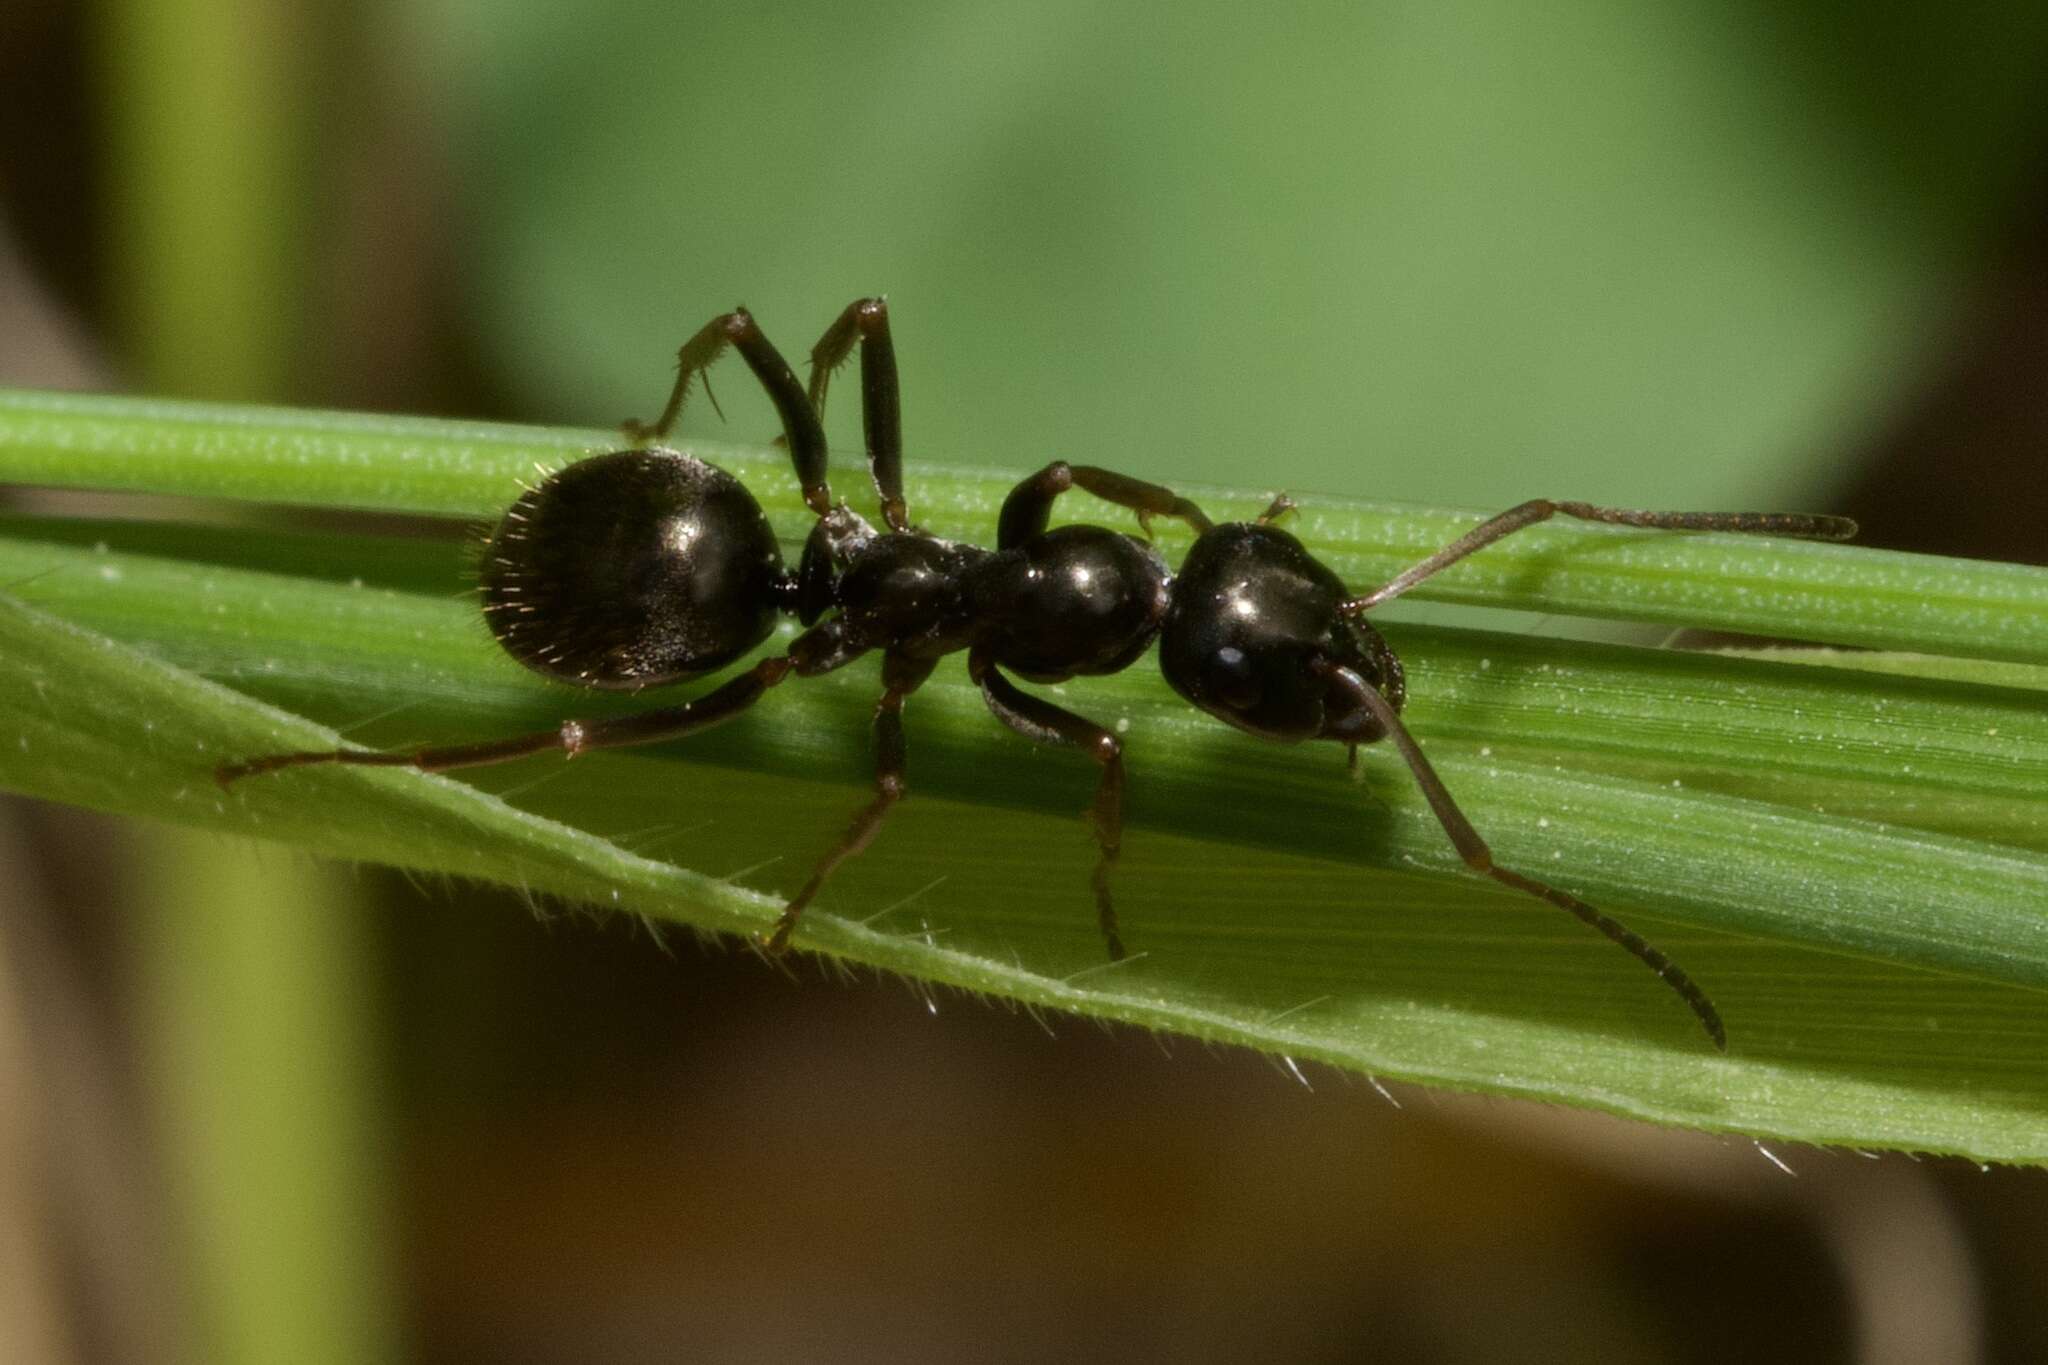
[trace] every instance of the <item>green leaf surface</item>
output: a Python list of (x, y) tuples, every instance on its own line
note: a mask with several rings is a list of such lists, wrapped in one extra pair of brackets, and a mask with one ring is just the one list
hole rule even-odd
[[(2048, 574), (2025, 566), (1946, 560), (1827, 544), (1715, 535), (1647, 535), (1615, 527), (1559, 522), (1530, 529), (1429, 580), (1410, 595), (1421, 599), (1620, 619), (1966, 657), (2048, 663)], [(0, 480), (49, 486), (287, 503), (335, 509), (493, 520), (535, 471), (616, 446), (616, 433), (356, 414), (0, 390)], [(1289, 528), (1350, 583), (1381, 582), (1471, 527), (1478, 512), (1309, 494)], [(939, 535), (986, 540), (1002, 497), (1018, 475), (918, 465), (911, 488), (917, 519)], [(752, 488), (778, 526), (801, 527), (805, 513), (785, 456), (761, 448), (692, 441), (685, 448), (733, 471)], [(1212, 515), (1250, 517), (1265, 506), (1274, 491), (1183, 485)], [(866, 496), (866, 475), (844, 466), (836, 473), (840, 493)], [(1161, 536), (1170, 549), (1184, 544), (1169, 526)]]
[[(1801, 5), (1485, 0), (1419, 5), (1181, 3), (1164, 27), (1154, 9), (1061, 1), (1029, 6), (781, 4), (771, 27), (748, 7), (671, 7), (630, 0), (510, 10), (493, 0), (435, 0), (407, 10), (430, 47), (468, 202), (461, 284), (496, 369), (534, 410), (617, 420), (659, 383), (662, 359), (716, 308), (744, 301), (792, 356), (855, 294), (887, 290), (895, 313), (913, 450), (1010, 468), (1109, 451), (1142, 478), (1253, 483), (1277, 465), (1299, 486), (1478, 506), (1571, 488), (1696, 506), (1796, 500), (1828, 485), (1941, 351), (1955, 299), (2025, 189), (2041, 138), (2048, 8)], [(735, 430), (770, 432), (765, 407), (731, 384)]]
[[(867, 854), (846, 866), (807, 922), (802, 946), (935, 982), (1417, 1081), (1560, 1100), (1710, 1129), (2011, 1160), (2048, 1160), (2048, 711), (2026, 665), (2041, 663), (2046, 572), (1782, 542), (1555, 527), (1504, 543), (1446, 596), (1834, 639), (1854, 635), (1949, 658), (1838, 656), (1827, 662), (1652, 650), (1411, 625), (1388, 630), (1411, 666), (1411, 724), (1502, 862), (1576, 890), (1641, 930), (1699, 978), (1729, 1022), (1730, 1053), (1714, 1054), (1680, 1004), (1638, 965), (1563, 915), (1465, 874), (1394, 754), (1368, 751), (1356, 782), (1333, 747), (1261, 745), (1188, 710), (1147, 665), (1049, 691), (1125, 735), (1131, 768), (1130, 829), (1115, 886), (1133, 961), (1105, 964), (1087, 893), (1089, 764), (1027, 744), (990, 721), (961, 669), (944, 666), (908, 711), (913, 794)], [(218, 788), (216, 762), (349, 739), (379, 745), (500, 735), (638, 705), (549, 686), (501, 656), (475, 617), (455, 544), (187, 526), (13, 520), (0, 549), (0, 712), (18, 720), (0, 745), (0, 784), (40, 796), (514, 886), (715, 930), (759, 930), (866, 796), (871, 667), (784, 686), (738, 722), (686, 742), (565, 762), (542, 758), (453, 778), (317, 767)], [(0, 395), (0, 480), (390, 510), (482, 515), (504, 502), (514, 470), (605, 444), (596, 434), (34, 395)], [(1351, 581), (1366, 582), (1473, 520), (1317, 497), (1308, 537)], [(945, 533), (984, 529), (1012, 476), (919, 472), (912, 485), (918, 519)], [(805, 524), (773, 451), (724, 452), (791, 536)], [(1920, 604), (1908, 613), (1868, 600), (1884, 582)], [(1256, 510), (1250, 490), (1214, 498), (1213, 512)]]

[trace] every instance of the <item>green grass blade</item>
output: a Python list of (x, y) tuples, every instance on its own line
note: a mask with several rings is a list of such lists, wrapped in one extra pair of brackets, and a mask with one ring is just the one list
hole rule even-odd
[[(2048, 664), (2048, 573), (2027, 567), (1731, 536), (1672, 536), (1577, 524), (1551, 524), (1515, 536), (1417, 588), (1416, 598), (1623, 619), (1935, 654)], [(0, 390), (0, 481), (473, 518), (495, 518), (534, 468), (617, 445), (616, 434), (381, 416)], [(1486, 512), (1393, 505), (1318, 493), (1307, 499), (1294, 530), (1349, 583), (1378, 583), (1456, 536)], [(1014, 476), (918, 464), (913, 490), (918, 518), (940, 534), (983, 539)], [(772, 450), (697, 442), (689, 448), (732, 470), (756, 491), (778, 526), (801, 526), (804, 514), (784, 457)], [(1187, 489), (1215, 516), (1249, 516), (1265, 505), (1273, 490)], [(841, 468), (840, 491), (865, 497), (865, 474)], [(1574, 497), (1588, 489), (1523, 491)]]
[[(1636, 964), (1565, 917), (1463, 873), (1396, 759), (1371, 753), (1356, 784), (1328, 748), (1259, 745), (1187, 710), (1147, 666), (1054, 692), (1126, 733), (1132, 770), (1131, 827), (1116, 887), (1135, 962), (1105, 965), (1087, 899), (1089, 765), (1024, 743), (991, 723), (959, 669), (941, 669), (909, 712), (913, 793), (870, 852), (845, 868), (809, 922), (805, 945), (920, 978), (1414, 1080), (1581, 1103), (1632, 1115), (1785, 1138), (2048, 1160), (2048, 790), (2048, 713), (2026, 670), (1946, 659), (1909, 674), (1408, 627), (1394, 633), (1412, 667), (1414, 728), (1503, 862), (1570, 886), (1643, 930), (1700, 978), (1729, 1020), (1731, 1053), (1714, 1055), (1679, 1004)], [(426, 593), (336, 578), (352, 544), (306, 549), (307, 573), (264, 573), (226, 532), (219, 546), (114, 527), (52, 524), (1, 542), (0, 708), (20, 729), (0, 750), (0, 784), (53, 799), (287, 841), (338, 855), (491, 880), (718, 930), (760, 929), (864, 796), (871, 669), (788, 685), (746, 718), (683, 745), (478, 771), (473, 783), (387, 771), (313, 768), (218, 790), (209, 773), (219, 759), (335, 743), (330, 726), (377, 745), (506, 733), (634, 705), (550, 688), (500, 655), (455, 580)], [(1823, 547), (1813, 564), (1774, 542), (1729, 542), (1764, 579), (1855, 582), (1864, 558), (1917, 565), (1922, 577), (2027, 600), (2048, 575)], [(935, 526), (986, 524), (1004, 476), (936, 477), (917, 511)], [(1716, 609), (1740, 617), (1756, 604), (1694, 563), (1636, 588), (1670, 601), (1734, 598)], [(347, 435), (314, 485), (343, 468), (419, 511), (406, 468), (354, 467)], [(1550, 553), (1612, 575), (1619, 538), (1597, 532)], [(121, 486), (199, 492), (205, 479), (163, 466)], [(42, 456), (0, 440), (0, 475), (23, 479)], [(270, 473), (261, 496), (299, 501), (288, 469)], [(504, 432), (526, 458), (553, 438)], [(412, 440), (473, 438), (414, 422)], [(291, 414), (271, 414), (276, 440), (294, 440)]]

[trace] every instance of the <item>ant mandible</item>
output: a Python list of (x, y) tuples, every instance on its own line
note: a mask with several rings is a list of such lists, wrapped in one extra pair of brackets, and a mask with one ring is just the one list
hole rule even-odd
[[(513, 503), (484, 549), (481, 588), (485, 618), (501, 646), (526, 667), (581, 687), (633, 691), (682, 681), (732, 664), (766, 640), (782, 612), (805, 627), (787, 647), (695, 700), (505, 739), (400, 752), (345, 750), (274, 754), (219, 766), (221, 784), (294, 766), (335, 763), (451, 771), (559, 749), (566, 755), (678, 738), (734, 718), (791, 675), (819, 676), (880, 650), (883, 691), (873, 716), (877, 790), (760, 941), (769, 952), (785, 951), (803, 912), (838, 865), (866, 847), (906, 787), (902, 707), (945, 655), (966, 650), (968, 671), (997, 719), (1034, 741), (1079, 748), (1101, 768), (1089, 817), (1099, 850), (1091, 881), (1110, 957), (1124, 956), (1108, 882), (1122, 842), (1123, 744), (1104, 727), (1022, 690), (1007, 675), (1042, 684), (1122, 671), (1157, 641), (1166, 681), (1194, 706), (1249, 733), (1277, 741), (1393, 742), (1463, 861), (1474, 871), (1566, 910), (1630, 952), (1684, 999), (1718, 1049), (1726, 1035), (1715, 1005), (1677, 964), (1630, 929), (1571, 894), (1497, 864), (1399, 717), (1406, 693), (1401, 661), (1363, 614), (1490, 543), (1555, 515), (1640, 527), (1848, 538), (1856, 528), (1844, 518), (1795, 514), (1646, 512), (1565, 501), (1532, 500), (1490, 519), (1373, 591), (1357, 596), (1275, 521), (1293, 505), (1281, 496), (1254, 522), (1217, 524), (1169, 489), (1102, 469), (1056, 461), (1016, 485), (999, 510), (996, 549), (940, 539), (912, 525), (903, 494), (898, 376), (884, 299), (849, 304), (814, 347), (807, 390), (744, 307), (712, 319), (679, 349), (677, 381), (657, 420), (624, 424), (632, 448), (583, 459), (548, 476)], [(738, 351), (776, 406), (802, 497), (816, 519), (792, 574), (757, 500), (735, 477), (699, 458), (663, 447), (696, 381), (730, 347)], [(877, 529), (830, 495), (822, 414), (830, 379), (859, 348), (866, 454), (887, 530)], [(1053, 502), (1076, 486), (1135, 513), (1147, 540), (1084, 523), (1048, 529)], [(1151, 517), (1182, 519), (1198, 536), (1176, 576), (1148, 540)]]

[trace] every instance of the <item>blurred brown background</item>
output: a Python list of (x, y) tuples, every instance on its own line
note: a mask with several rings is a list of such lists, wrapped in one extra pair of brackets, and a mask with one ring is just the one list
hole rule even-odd
[[(1790, 504), (1855, 514), (1874, 545), (2047, 562), (2048, 19), (1841, 4), (1769, 5), (1320, 7), (1260, 18), (1215, 5), (1117, 18), (1077, 3), (1002, 18), (974, 7), (280, 3), (276, 0), (14, 0), (0, 12), (0, 382), (599, 424), (643, 408), (681, 334), (742, 298), (795, 343), (857, 293), (892, 294), (915, 458), (1020, 466), (1083, 451), (1149, 476), (1262, 482), (1492, 507), (1539, 492), (1645, 505)], [(1265, 1359), (2038, 1360), (2048, 1356), (2048, 1183), (2040, 1173), (1707, 1139), (1526, 1105), (1458, 1099), (1009, 1010), (754, 957), (519, 901), (15, 803), (0, 806), (0, 1351), (15, 1360)], [(244, 875), (295, 888), (273, 916), (235, 920), (211, 891)], [(738, 432), (767, 428), (735, 383), (721, 392)]]

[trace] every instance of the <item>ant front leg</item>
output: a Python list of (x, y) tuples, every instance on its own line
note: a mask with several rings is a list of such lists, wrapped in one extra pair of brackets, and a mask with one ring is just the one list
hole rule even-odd
[(1006, 498), (999, 513), (998, 549), (1011, 549), (1046, 531), (1053, 502), (1062, 494), (1077, 486), (1104, 500), (1134, 511), (1145, 534), (1151, 536), (1150, 517), (1169, 516), (1185, 521), (1197, 534), (1213, 529), (1210, 519), (1193, 503), (1162, 486), (1100, 468), (1055, 461), (1018, 484)]
[(998, 671), (992, 659), (978, 648), (970, 653), (969, 670), (991, 712), (1008, 727), (1040, 744), (1062, 744), (1078, 748), (1103, 767), (1089, 816), (1101, 852), (1090, 880), (1097, 902), (1099, 923), (1111, 960), (1120, 960), (1125, 956), (1109, 886), (1110, 872), (1120, 853), (1125, 775), (1121, 743), (1112, 733), (1088, 720), (1020, 690)]
[(693, 379), (703, 374), (707, 396), (717, 408), (709, 388), (708, 372), (729, 345), (737, 349), (766, 391), (782, 421), (795, 472), (806, 503), (814, 514), (823, 517), (833, 504), (827, 483), (827, 447), (820, 418), (788, 363), (764, 335), (750, 313), (743, 306), (711, 320), (678, 349), (678, 375), (667, 404), (652, 425), (629, 419), (622, 426), (629, 441), (638, 446), (666, 441), (683, 411)]
[(885, 691), (876, 708), (873, 724), (876, 759), (876, 796), (858, 813), (845, 834), (821, 860), (796, 896), (791, 900), (761, 944), (770, 954), (786, 951), (801, 914), (839, 865), (868, 847), (892, 807), (906, 795), (906, 749), (901, 717), (903, 701), (929, 677), (935, 663), (891, 652), (884, 656), (883, 673)]
[(797, 667), (788, 657), (767, 658), (700, 699), (640, 713), (596, 721), (566, 720), (556, 729), (472, 744), (436, 746), (409, 751), (337, 750), (276, 754), (217, 766), (215, 777), (224, 788), (236, 781), (293, 767), (329, 764), (412, 768), (431, 773), (494, 764), (559, 749), (570, 759), (589, 750), (637, 745), (673, 739), (704, 730), (738, 716)]
[(1360, 615), (1396, 597), (1448, 566), (1518, 531), (1560, 515), (1588, 521), (1650, 529), (1735, 532), (1836, 541), (1853, 538), (1858, 528), (1850, 518), (1820, 514), (1660, 512), (1607, 507), (1580, 502), (1534, 499), (1491, 518), (1374, 591), (1344, 602), (1339, 608), (1341, 615)]
[(856, 343), (860, 346), (864, 435), (868, 461), (886, 525), (899, 534), (911, 530), (903, 489), (900, 391), (886, 300), (874, 297), (856, 300), (846, 308), (814, 346), (811, 357), (809, 400), (821, 423), (832, 374), (846, 361)]

